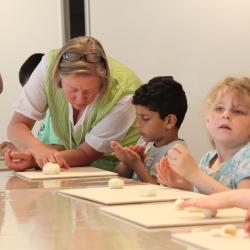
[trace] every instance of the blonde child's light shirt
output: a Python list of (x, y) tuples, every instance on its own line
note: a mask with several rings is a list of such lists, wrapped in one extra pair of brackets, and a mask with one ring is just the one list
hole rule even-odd
[[(110, 113), (105, 116), (101, 121), (97, 123), (93, 129), (86, 134), (85, 138), (85, 142), (99, 152), (106, 153), (111, 152), (110, 141), (115, 140), (119, 141), (122, 140), (133, 123), (135, 119), (135, 110), (132, 104), (132, 95), (127, 95), (120, 100)], [(41, 120), (45, 117), (47, 108), (47, 100), (45, 92), (45, 83), (46, 69), (48, 62), (48, 56), (45, 55), (30, 77), (29, 81), (25, 85), (22, 90), (20, 97), (14, 105), (15, 111), (24, 115), (34, 120)], [(72, 124), (73, 130), (77, 130), (84, 120), (87, 114), (90, 110), (93, 103), (92, 101), (79, 116), (79, 120), (75, 125), (73, 122), (73, 116), (72, 107), (69, 103), (69, 118)]]
[(200, 168), (206, 173), (214, 179), (224, 185), (232, 189), (236, 189), (239, 182), (244, 179), (246, 178), (250, 178), (250, 145), (249, 143), (244, 146), (236, 153), (234, 154), (232, 158), (222, 164), (220, 168), (216, 171), (215, 172), (210, 169), (212, 163), (217, 156), (217, 152), (216, 150), (212, 150), (205, 154), (202, 158), (200, 162)]

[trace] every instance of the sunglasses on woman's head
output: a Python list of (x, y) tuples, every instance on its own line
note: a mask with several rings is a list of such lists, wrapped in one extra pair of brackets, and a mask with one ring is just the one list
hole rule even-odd
[(90, 52), (91, 53), (81, 54), (77, 52), (67, 52), (62, 55), (62, 59), (67, 60), (65, 61), (76, 62), (82, 60), (83, 60), (90, 63), (99, 63), (101, 60), (101, 56), (99, 54)]

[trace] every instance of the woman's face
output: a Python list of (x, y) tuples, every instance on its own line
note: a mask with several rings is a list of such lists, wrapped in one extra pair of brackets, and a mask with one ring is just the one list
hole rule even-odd
[(101, 81), (99, 77), (95, 75), (87, 74), (80, 74), (78, 75), (73, 75), (65, 76), (61, 77), (61, 82), (63, 91), (65, 96), (68, 101), (73, 107), (76, 110), (80, 111), (86, 108), (86, 106), (90, 104), (95, 98), (99, 92), (101, 87)]

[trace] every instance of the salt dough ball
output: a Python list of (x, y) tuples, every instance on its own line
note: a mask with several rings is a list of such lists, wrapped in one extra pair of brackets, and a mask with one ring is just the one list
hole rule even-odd
[(221, 229), (221, 235), (222, 237), (226, 237), (235, 236), (237, 233), (237, 229), (235, 225), (227, 224), (228, 225), (224, 225)]
[(140, 195), (142, 196), (146, 196), (150, 197), (151, 196), (156, 196), (157, 194), (157, 189), (154, 187), (143, 187), (140, 191)]
[(173, 207), (175, 210), (181, 210), (183, 209), (178, 206), (184, 202), (184, 199), (178, 199), (174, 202)]
[(48, 162), (43, 166), (43, 174), (46, 175), (56, 175), (60, 174), (60, 168), (59, 164)]
[(203, 209), (203, 214), (205, 218), (214, 218), (216, 216), (217, 212), (216, 210), (207, 209)]
[(109, 188), (114, 189), (121, 189), (123, 188), (125, 184), (123, 180), (119, 178), (113, 178), (109, 180), (108, 183)]

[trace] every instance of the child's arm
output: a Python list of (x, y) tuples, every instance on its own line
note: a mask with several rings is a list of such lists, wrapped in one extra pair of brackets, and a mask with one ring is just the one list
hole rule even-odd
[(246, 178), (242, 180), (238, 183), (237, 188), (238, 189), (244, 188), (242, 189), (246, 188), (250, 188), (250, 178)]
[[(140, 155), (129, 148), (125, 147), (123, 147), (118, 143), (112, 140), (111, 145), (111, 146), (113, 150), (113, 155), (114, 155), (125, 165), (137, 173), (138, 176), (141, 181), (150, 183), (157, 184), (156, 180), (152, 177), (145, 167), (143, 163)], [(121, 165), (117, 170), (122, 172), (126, 171), (124, 166)]]
[(165, 185), (169, 187), (177, 188), (187, 190), (192, 190), (192, 185), (186, 180), (179, 175), (173, 170), (170, 168), (168, 162), (167, 157), (163, 157), (160, 161), (160, 162), (156, 164), (157, 174), (157, 178), (159, 183)]
[(232, 190), (224, 192), (217, 193), (210, 195), (194, 199), (187, 200), (183, 202), (180, 206), (181, 207), (196, 206), (194, 207), (206, 208), (215, 210), (224, 208), (239, 207), (245, 209), (249, 209), (250, 207), (250, 190), (248, 189), (239, 189), (237, 190)]
[(131, 178), (131, 176), (133, 172), (133, 170), (121, 162), (115, 167), (114, 172), (118, 173), (118, 175), (126, 178)]
[(178, 174), (184, 178), (188, 181), (200, 191), (201, 193), (208, 194), (224, 191), (229, 190), (229, 188), (221, 184), (209, 176), (200, 169), (192, 156), (187, 149), (187, 148), (180, 144), (176, 144), (173, 148), (169, 150), (167, 159), (170, 167)]

